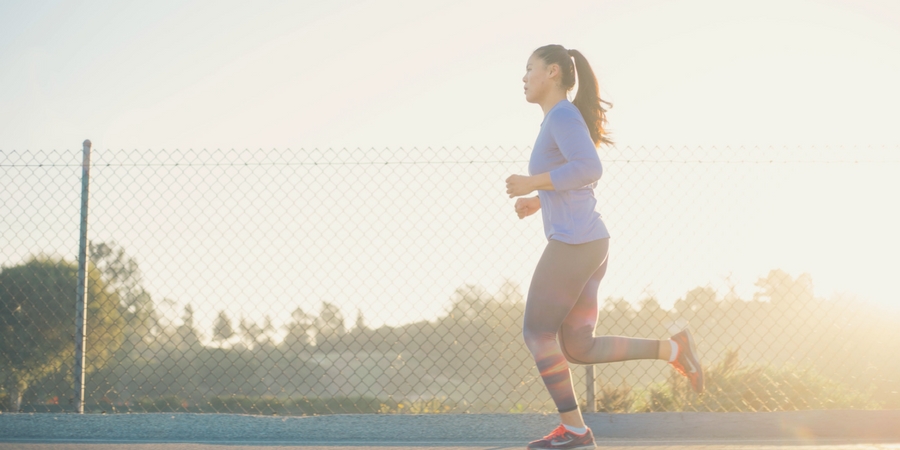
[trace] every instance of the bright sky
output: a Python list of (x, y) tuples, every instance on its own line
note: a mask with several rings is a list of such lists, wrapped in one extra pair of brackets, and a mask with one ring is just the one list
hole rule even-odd
[[(738, 146), (742, 145), (837, 146), (894, 146), (867, 152), (868, 159), (898, 160), (900, 107), (900, 2), (893, 0), (762, 0), (732, 3), (719, 0), (461, 1), (334, 1), (262, 2), (225, 1), (87, 2), (3, 1), (0, 10), (0, 151), (79, 148), (82, 139), (91, 138), (96, 149), (161, 149), (465, 148), (530, 147), (542, 118), (540, 108), (524, 101), (521, 78), (531, 50), (553, 42), (584, 52), (597, 73), (603, 97), (615, 104), (608, 117), (622, 159), (629, 155), (623, 150), (640, 146)], [(746, 251), (753, 261), (715, 268), (720, 261), (692, 256), (689, 264), (710, 267), (693, 273), (697, 282), (737, 270), (747, 292), (762, 270), (783, 266), (795, 274), (810, 270), (822, 294), (844, 291), (895, 301), (893, 278), (900, 268), (884, 251), (900, 250), (891, 206), (900, 187), (890, 174), (895, 165), (856, 168), (852, 174), (827, 173), (828, 169), (799, 169), (774, 185), (757, 186), (770, 194), (815, 195), (815, 213), (796, 212), (788, 201), (773, 208), (789, 218), (779, 225), (754, 216), (760, 235), (744, 240), (717, 229), (720, 251)], [(609, 224), (621, 236), (636, 233), (631, 242), (656, 230), (631, 228), (644, 218), (636, 216)], [(657, 281), (649, 290), (670, 294), (693, 280), (680, 284)], [(832, 261), (869, 261), (869, 269), (850, 271)], [(127, 248), (149, 267), (152, 260), (135, 242)], [(817, 191), (809, 193), (804, 170), (815, 172)], [(694, 248), (671, 248), (672, 253), (693, 254)], [(607, 178), (626, 186), (635, 179)], [(540, 235), (535, 233), (534, 251), (540, 251)], [(835, 185), (819, 183), (833, 174)], [(799, 236), (781, 242), (771, 236)], [(534, 261), (523, 265), (526, 277)], [(836, 157), (854, 160), (853, 152)]]
[(533, 49), (552, 42), (583, 51), (598, 74), (604, 96), (614, 103), (609, 125), (621, 145), (744, 144), (896, 144), (895, 126), (900, 117), (900, 3), (893, 0), (766, 0), (730, 3), (716, 0), (462, 1), (334, 1), (166, 1), (154, 2), (85, 1), (3, 1), (0, 10), (0, 150), (71, 148), (90, 137), (98, 149), (249, 148), (504, 146), (532, 144), (541, 115), (539, 107), (525, 103), (521, 88), (525, 62)]

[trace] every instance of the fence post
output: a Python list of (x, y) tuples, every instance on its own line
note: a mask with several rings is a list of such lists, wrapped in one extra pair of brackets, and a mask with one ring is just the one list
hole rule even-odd
[(594, 367), (591, 363), (585, 366), (585, 373), (586, 391), (587, 403), (586, 412), (595, 412), (595, 388)]
[(90, 140), (84, 140), (83, 147), (82, 180), (80, 234), (78, 261), (78, 275), (76, 300), (75, 364), (74, 372), (75, 388), (75, 402), (76, 412), (80, 414), (84, 413), (84, 363), (85, 359), (84, 350), (86, 342), (85, 331), (86, 326), (87, 292), (86, 272), (88, 264), (87, 258), (88, 212), (88, 203), (90, 168), (91, 144)]

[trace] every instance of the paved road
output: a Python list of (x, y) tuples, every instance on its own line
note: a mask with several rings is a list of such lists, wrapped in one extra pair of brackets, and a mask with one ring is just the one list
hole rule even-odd
[[(497, 449), (518, 448), (552, 430), (558, 424), (556, 415), (522, 414), (348, 415), (302, 417), (282, 417), (227, 414), (8, 414), (0, 414), (0, 449), (62, 450), (79, 449), (171, 450), (175, 449), (218, 450), (295, 448), (306, 449), (357, 449), (368, 448)], [(796, 448), (805, 450), (822, 449), (900, 449), (900, 411), (849, 411), (805, 411), (766, 413), (706, 413), (586, 414), (585, 419), (596, 435), (600, 449), (759, 449)]]
[[(259, 445), (234, 445), (190, 443), (95, 443), (0, 443), (0, 450), (85, 450), (89, 449), (106, 450), (174, 450), (179, 449), (196, 450), (357, 450), (372, 448), (380, 450), (409, 450), (413, 448), (425, 448), (437, 450), (488, 450), (521, 449), (525, 444), (474, 445), (452, 446), (425, 443), (421, 444), (407, 443), (401, 446), (389, 445), (275, 445), (271, 444)], [(829, 443), (812, 444), (801, 440), (737, 441), (692, 441), (670, 442), (631, 440), (608, 440), (598, 442), (598, 450), (686, 450), (690, 449), (707, 450), (765, 450), (784, 449), (807, 450), (900, 450), (900, 443), (851, 443), (836, 441)]]

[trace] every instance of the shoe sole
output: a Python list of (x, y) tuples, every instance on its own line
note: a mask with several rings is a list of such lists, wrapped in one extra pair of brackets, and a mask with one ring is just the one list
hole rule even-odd
[(697, 392), (698, 394), (703, 392), (704, 388), (703, 383), (703, 374), (702, 367), (697, 357), (697, 352), (695, 344), (690, 330), (686, 328), (683, 330), (687, 339), (689, 347), (691, 354), (691, 364), (695, 366), (697, 375), (700, 379), (700, 388)]

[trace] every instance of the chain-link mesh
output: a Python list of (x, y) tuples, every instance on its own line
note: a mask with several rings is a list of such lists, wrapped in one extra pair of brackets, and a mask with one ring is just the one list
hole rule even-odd
[[(539, 215), (519, 221), (505, 192), (505, 177), (526, 171), (530, 148), (491, 149), (93, 151), (91, 174), (85, 412), (172, 411), (275, 414), (489, 412), (554, 411), (553, 405), (521, 337), (524, 297), (545, 240)], [(763, 411), (820, 408), (900, 408), (900, 363), (893, 349), (900, 340), (896, 296), (859, 301), (848, 295), (819, 295), (798, 254), (829, 262), (843, 271), (895, 275), (894, 257), (847, 260), (846, 248), (882, 240), (888, 252), (896, 246), (897, 221), (890, 222), (900, 198), (893, 180), (900, 163), (883, 149), (687, 148), (601, 148), (604, 173), (597, 191), (598, 207), (612, 233), (609, 273), (600, 288), (601, 308), (596, 333), (663, 339), (689, 324), (706, 368), (707, 393), (698, 398), (662, 360), (596, 365), (597, 404), (582, 406), (603, 411)], [(0, 151), (0, 248), (0, 401), (4, 410), (55, 411), (72, 409), (76, 280), (81, 182), (80, 151)], [(585, 370), (573, 365), (575, 388), (584, 403)], [(727, 274), (755, 273), (753, 280), (737, 282)]]

